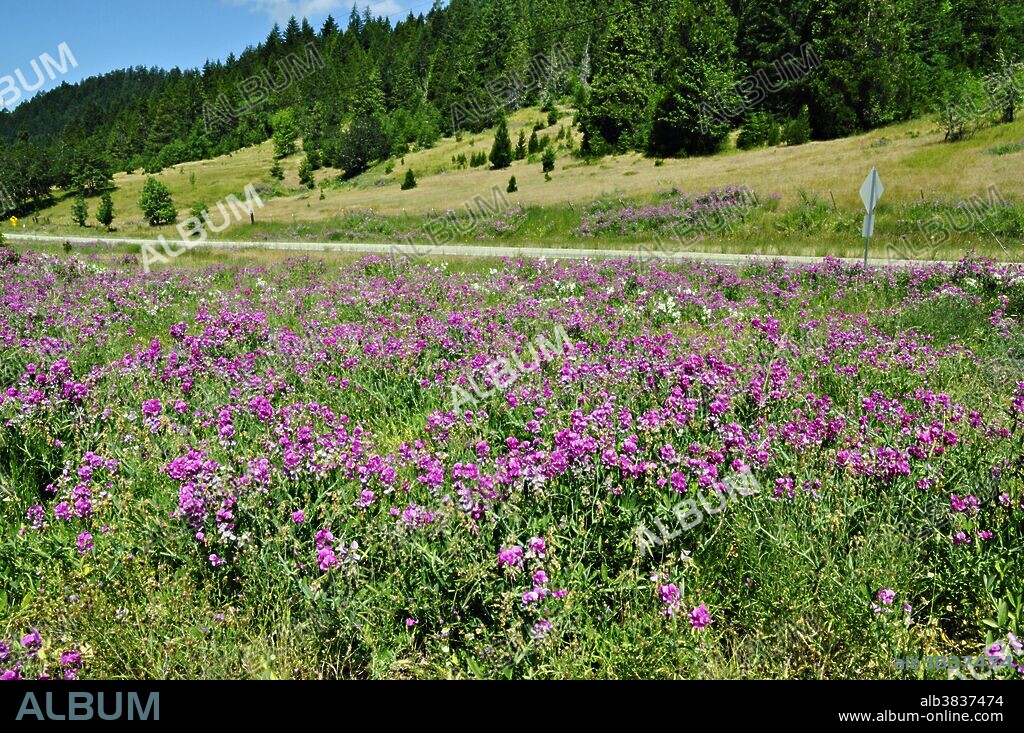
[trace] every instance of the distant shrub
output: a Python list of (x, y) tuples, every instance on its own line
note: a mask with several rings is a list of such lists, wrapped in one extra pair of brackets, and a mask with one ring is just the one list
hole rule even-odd
[(80, 196), (75, 199), (72, 208), (72, 213), (71, 213), (73, 221), (81, 227), (85, 227), (89, 215), (88, 206), (84, 197)]
[(208, 206), (203, 202), (197, 202), (191, 206), (189, 213), (190, 217), (203, 221), (203, 216), (204, 212), (208, 212)]
[(153, 177), (147, 177), (138, 204), (150, 226), (157, 226), (172, 223), (177, 219), (177, 213), (170, 192), (167, 186)]
[(509, 193), (513, 193), (518, 190), (516, 178), (513, 174), (509, 179), (506, 191)]
[(553, 148), (547, 147), (544, 152), (542, 158), (542, 163), (543, 171), (547, 174), (554, 170), (556, 157)]
[(811, 130), (809, 118), (809, 111), (805, 105), (799, 116), (788, 121), (785, 125), (782, 137), (784, 142), (788, 145), (799, 145), (807, 143), (810, 139), (811, 135)]
[(307, 155), (300, 165), (298, 171), (300, 185), (301, 185), (310, 190), (314, 189), (316, 184), (312, 165)]
[(781, 136), (780, 127), (772, 114), (767, 112), (753, 112), (747, 119), (737, 139), (737, 148), (745, 150), (765, 146), (773, 146), (778, 144)]
[(401, 190), (409, 190), (414, 188), (418, 185), (413, 170), (409, 168), (401, 185)]
[(1024, 151), (1024, 140), (1021, 141), (1005, 143), (991, 147), (987, 151), (988, 153), (998, 156), (1012, 154)]

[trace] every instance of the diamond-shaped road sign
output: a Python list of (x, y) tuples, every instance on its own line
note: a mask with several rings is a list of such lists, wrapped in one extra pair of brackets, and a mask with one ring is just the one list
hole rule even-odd
[(874, 166), (862, 185), (860, 191), (860, 195), (866, 210), (869, 214), (872, 213), (878, 201), (884, 192), (884, 188), (877, 171)]
[(882, 183), (876, 169), (873, 167), (870, 173), (862, 185), (860, 191), (860, 195), (865, 207), (867, 214), (865, 217), (862, 229), (862, 236), (869, 239), (873, 234), (875, 215), (875, 207), (884, 190)]
[(860, 194), (867, 213), (862, 228), (862, 234), (865, 238), (865, 248), (864, 265), (867, 269), (870, 241), (873, 234), (876, 204), (884, 191), (884, 189), (877, 171), (873, 166), (870, 173), (862, 185)]

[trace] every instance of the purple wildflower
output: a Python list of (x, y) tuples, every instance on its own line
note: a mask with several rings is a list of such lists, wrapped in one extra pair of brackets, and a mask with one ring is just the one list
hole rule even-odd
[(509, 548), (502, 548), (498, 554), (498, 562), (499, 566), (516, 567), (522, 567), (524, 554), (522, 546), (515, 545)]
[(706, 605), (702, 603), (701, 605), (693, 609), (689, 615), (689, 620), (692, 627), (696, 629), (702, 629), (711, 624), (712, 623), (711, 618)]
[(77, 545), (79, 554), (83, 556), (93, 549), (93, 537), (91, 533), (87, 532), (81, 532), (77, 538)]
[(45, 509), (40, 505), (34, 505), (29, 508), (26, 516), (31, 523), (33, 529), (36, 530), (41, 529), (45, 523)]
[(31, 629), (29, 633), (22, 637), (20, 641), (21, 646), (26, 649), (32, 651), (38, 650), (42, 645), (42, 638), (38, 630), (39, 629)]
[(553, 629), (553, 625), (549, 620), (541, 619), (533, 625), (530, 631), (531, 636), (533, 639), (538, 641), (543, 639)]

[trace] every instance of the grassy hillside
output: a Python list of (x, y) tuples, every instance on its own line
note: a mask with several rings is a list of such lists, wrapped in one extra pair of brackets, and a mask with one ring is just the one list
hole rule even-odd
[[(694, 193), (728, 185), (747, 185), (762, 199), (777, 196), (777, 207), (755, 213), (743, 226), (689, 245), (700, 250), (850, 256), (862, 254), (860, 185), (872, 165), (878, 168), (887, 190), (880, 206), (876, 240), (880, 252), (902, 235), (911, 237), (916, 256), (955, 259), (971, 248), (984, 255), (1013, 260), (1022, 258), (1021, 239), (979, 223), (933, 247), (911, 217), (956, 215), (958, 203), (973, 196), (987, 199), (992, 185), (1007, 199), (1023, 200), (1024, 122), (985, 128), (965, 143), (947, 144), (934, 121), (917, 120), (846, 139), (747, 151), (731, 148), (713, 157), (659, 160), (633, 154), (588, 161), (577, 158), (566, 148), (578, 146), (578, 132), (571, 144), (554, 141), (561, 127), (571, 126), (572, 110), (562, 109), (558, 122), (537, 132), (550, 137), (559, 154), (551, 181), (545, 181), (539, 154), (501, 171), (453, 166), (453, 158), (491, 149), (492, 132), (443, 139), (436, 147), (378, 165), (352, 181), (341, 182), (336, 169), (317, 170), (318, 191), (300, 189), (297, 172), (302, 154), (283, 160), (285, 179), (279, 183), (269, 177), (273, 149), (269, 142), (215, 160), (182, 164), (157, 175), (170, 188), (182, 219), (196, 202), (210, 206), (253, 182), (266, 195), (255, 226), (236, 224), (210, 239), (280, 239), (389, 240), (398, 232), (418, 232), (430, 218), (448, 210), (460, 211), (475, 195), (490, 199), (494, 186), (504, 192), (510, 175), (516, 176), (519, 191), (508, 195), (509, 203), (519, 208), (514, 221), (489, 232), (455, 237), (464, 241), (541, 242), (551, 246), (621, 246), (650, 239), (647, 233), (582, 239), (571, 230), (580, 224), (581, 210), (597, 201), (619, 198), (640, 203), (655, 201), (659, 192), (674, 188)], [(173, 227), (150, 228), (136, 203), (146, 177), (141, 171), (114, 177), (117, 235), (178, 237)], [(20, 225), (40, 233), (83, 234), (71, 219), (71, 200), (63, 200)], [(536, 109), (518, 111), (510, 120), (512, 142), (546, 116)], [(402, 192), (398, 186), (410, 167), (417, 174), (418, 188)], [(89, 201), (94, 216), (98, 199)]]

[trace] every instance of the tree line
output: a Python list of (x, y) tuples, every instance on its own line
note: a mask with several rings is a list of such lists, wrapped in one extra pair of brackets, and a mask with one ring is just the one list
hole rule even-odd
[(378, 160), (433, 145), (441, 136), (491, 127), (514, 108), (562, 101), (574, 105), (582, 138), (579, 155), (597, 155), (634, 150), (660, 156), (714, 153), (730, 131), (743, 126), (746, 145), (772, 140), (780, 128), (794, 136), (821, 139), (843, 136), (952, 106), (989, 76), (1024, 59), (1024, 0), (589, 0), (452, 0), (396, 23), (354, 7), (344, 28), (330, 16), (319, 29), (292, 17), (283, 30), (276, 24), (262, 43), (196, 69), (135, 68), (119, 70), (53, 89), (0, 114), (0, 207), (20, 214), (51, 202), (55, 190), (78, 196), (100, 195), (116, 171), (157, 171), (184, 161), (210, 158), (273, 138), (279, 155), (292, 152), (299, 137), (311, 169), (330, 166), (355, 176)]

